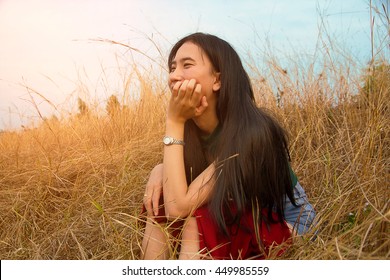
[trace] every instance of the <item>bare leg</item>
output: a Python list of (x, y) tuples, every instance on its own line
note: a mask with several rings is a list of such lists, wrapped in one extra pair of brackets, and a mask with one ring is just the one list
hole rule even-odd
[(199, 249), (199, 233), (196, 218), (192, 217), (191, 217), (185, 222), (182, 235), (181, 249), (179, 257), (180, 260), (186, 260), (190, 259), (193, 260), (200, 259)]
[(169, 253), (168, 240), (167, 236), (164, 232), (163, 228), (158, 224), (155, 223), (151, 218), (147, 218), (144, 236), (142, 243), (142, 252), (141, 259), (147, 260), (164, 259), (168, 259)]

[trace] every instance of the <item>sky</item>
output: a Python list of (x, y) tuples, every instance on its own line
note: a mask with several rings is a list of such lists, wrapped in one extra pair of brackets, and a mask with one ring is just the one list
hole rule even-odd
[(117, 79), (120, 76), (118, 72), (127, 73), (126, 62), (123, 57), (129, 57), (125, 47), (97, 41), (103, 39), (121, 42), (139, 50), (136, 54), (143, 53), (153, 58), (159, 56), (155, 43), (166, 56), (170, 46), (183, 36), (198, 31), (215, 34), (231, 43), (240, 54), (268, 40), (276, 47), (282, 49), (300, 48), (309, 51), (315, 48), (318, 36), (320, 19), (325, 20), (331, 34), (351, 51), (363, 63), (367, 62), (370, 52), (369, 15), (369, 1), (361, 0), (244, 0), (240, 1), (226, 0), (190, 0), (0, 0), (0, 129), (15, 129), (39, 119), (39, 114), (46, 116), (66, 111), (70, 112), (77, 107), (77, 96), (91, 102), (103, 102), (116, 90), (120, 91)]

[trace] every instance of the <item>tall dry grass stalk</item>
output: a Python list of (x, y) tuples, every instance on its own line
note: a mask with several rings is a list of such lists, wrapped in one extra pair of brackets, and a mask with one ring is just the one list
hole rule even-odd
[[(36, 126), (16, 132), (1, 132), (0, 137), (0, 259), (138, 259), (143, 231), (139, 221), (143, 192), (150, 170), (163, 159), (161, 139), (164, 131), (165, 111), (168, 93), (161, 81), (161, 74), (142, 74), (134, 66), (141, 94), (135, 98), (127, 98), (131, 89), (129, 80), (125, 78), (122, 104), (111, 106), (109, 114), (83, 109), (83, 113), (75, 114), (69, 118), (49, 119)], [(335, 50), (329, 47), (312, 59), (312, 63), (301, 65), (299, 57), (290, 59), (289, 68), (284, 68), (275, 55), (267, 55), (262, 70), (252, 65), (250, 71), (259, 105), (269, 108), (285, 126), (290, 135), (292, 165), (318, 213), (317, 223), (313, 231), (296, 239), (283, 258), (290, 259), (389, 259), (390, 249), (389, 221), (390, 217), (389, 172), (390, 163), (389, 64), (385, 61), (377, 67), (375, 73), (368, 71), (358, 72), (353, 59), (334, 60), (330, 53)], [(121, 105), (127, 100), (126, 106)]]

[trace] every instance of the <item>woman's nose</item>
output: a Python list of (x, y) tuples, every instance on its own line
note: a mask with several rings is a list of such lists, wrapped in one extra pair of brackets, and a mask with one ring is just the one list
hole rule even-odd
[(181, 80), (183, 79), (183, 76), (180, 70), (181, 69), (175, 68), (177, 69), (172, 69), (172, 70), (169, 74), (169, 81), (171, 84)]

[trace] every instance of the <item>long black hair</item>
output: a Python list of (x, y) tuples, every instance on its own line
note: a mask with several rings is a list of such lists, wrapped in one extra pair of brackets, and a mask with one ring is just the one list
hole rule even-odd
[[(192, 120), (188, 120), (185, 125), (185, 142), (189, 144), (185, 146), (184, 154), (187, 180), (188, 184), (201, 173), (210, 163), (209, 157), (217, 164), (215, 185), (208, 206), (217, 224), (224, 233), (228, 234), (227, 225), (238, 223), (245, 211), (253, 211), (260, 214), (256, 223), (261, 223), (262, 218), (269, 223), (284, 222), (284, 200), (287, 196), (295, 204), (290, 172), (287, 136), (284, 130), (272, 116), (265, 109), (257, 108), (250, 80), (236, 51), (225, 41), (213, 35), (201, 33), (195, 33), (183, 38), (174, 45), (168, 58), (168, 66), (171, 67), (171, 63), (180, 47), (186, 42), (191, 42), (199, 46), (210, 61), (216, 73), (220, 73), (221, 86), (218, 93), (217, 112), (220, 130), (220, 134), (212, 148), (204, 150), (201, 139), (199, 129)], [(262, 215), (262, 209), (267, 209), (266, 215)], [(277, 219), (273, 218), (272, 211), (276, 212)], [(232, 204), (235, 210), (231, 211)]]

